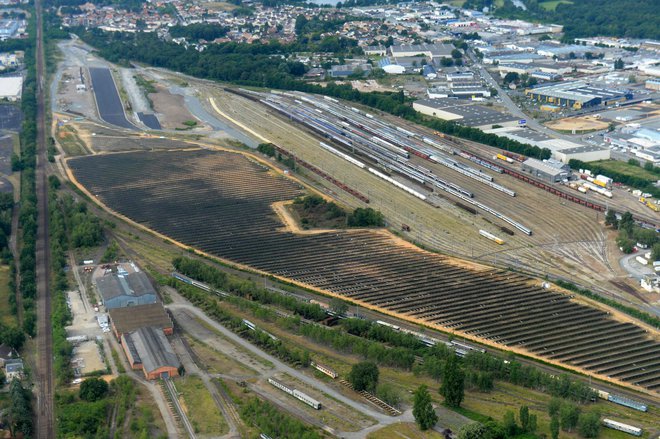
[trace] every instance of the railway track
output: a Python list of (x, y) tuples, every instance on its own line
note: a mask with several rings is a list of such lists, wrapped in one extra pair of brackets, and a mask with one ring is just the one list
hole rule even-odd
[(354, 389), (351, 383), (343, 379), (339, 379), (338, 382), (344, 386), (354, 391), (359, 394), (372, 404), (382, 410), (386, 413), (391, 416), (398, 416), (402, 414), (401, 411), (389, 405), (372, 394), (364, 390), (358, 391)]
[(38, 221), (36, 253), (37, 305), (37, 408), (36, 437), (46, 439), (55, 438), (55, 432), (53, 394), (54, 388), (53, 384), (52, 351), (51, 296), (49, 277), (50, 269), (49, 221), (46, 166), (46, 128), (45, 95), (47, 88), (45, 84), (45, 59), (43, 43), (43, 17), (42, 0), (35, 0), (36, 26), (36, 42), (37, 122), (36, 190)]

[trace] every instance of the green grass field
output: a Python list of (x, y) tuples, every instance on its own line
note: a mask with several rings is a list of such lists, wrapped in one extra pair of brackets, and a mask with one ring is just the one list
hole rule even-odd
[(14, 326), (16, 325), (16, 316), (11, 313), (9, 302), (9, 296), (14, 293), (9, 290), (8, 284), (10, 272), (9, 266), (3, 265), (0, 268), (0, 324)]
[(631, 165), (626, 162), (615, 160), (603, 160), (599, 161), (595, 161), (590, 163), (607, 169), (627, 175), (645, 179), (652, 181), (658, 180), (660, 179), (660, 175), (655, 174), (641, 167)]
[(225, 434), (228, 430), (228, 426), (210, 394), (199, 377), (194, 375), (190, 375), (174, 381), (177, 390), (181, 395), (186, 413), (197, 433), (202, 437), (219, 436)]
[(550, 0), (552, 1), (548, 1), (540, 3), (540, 6), (544, 9), (548, 11), (554, 11), (559, 4), (571, 4), (574, 2), (567, 0)]

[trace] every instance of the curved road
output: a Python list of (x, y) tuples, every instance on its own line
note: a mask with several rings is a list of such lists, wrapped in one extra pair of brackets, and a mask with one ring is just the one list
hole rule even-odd
[(322, 382), (312, 378), (289, 366), (273, 356), (253, 345), (207, 316), (204, 312), (190, 304), (186, 303), (173, 303), (165, 307), (171, 310), (184, 310), (188, 313), (194, 315), (212, 327), (233, 342), (248, 350), (258, 356), (265, 359), (273, 364), (275, 372), (283, 372), (328, 395), (346, 405), (373, 418), (382, 426), (402, 421), (401, 417), (392, 417), (375, 410), (370, 407), (353, 400), (336, 391), (334, 388), (329, 386)]

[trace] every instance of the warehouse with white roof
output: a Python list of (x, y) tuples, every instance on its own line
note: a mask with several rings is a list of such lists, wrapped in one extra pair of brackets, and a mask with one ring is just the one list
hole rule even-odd
[(22, 92), (23, 78), (22, 76), (16, 76), (14, 77), (6, 77), (0, 78), (0, 99), (4, 99), (10, 101), (15, 101), (20, 100)]

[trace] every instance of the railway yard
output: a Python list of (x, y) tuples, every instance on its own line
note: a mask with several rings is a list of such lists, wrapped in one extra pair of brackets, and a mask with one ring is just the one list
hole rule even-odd
[[(463, 166), (468, 166), (492, 177), (495, 183), (516, 193), (515, 197), (475, 179), (457, 169), (433, 162), (411, 153), (407, 164), (427, 169), (441, 179), (451, 182), (474, 195), (470, 200), (481, 203), (533, 232), (531, 237), (510, 224), (438, 187), (434, 181), (420, 187), (419, 181), (410, 180), (394, 170), (392, 177), (427, 196), (427, 200), (423, 201), (398, 190), (367, 171), (350, 164), (344, 159), (321, 147), (319, 142), (328, 143), (341, 150), (341, 144), (334, 143), (300, 124), (287, 119), (279, 110), (216, 88), (202, 88), (210, 96), (214, 96), (214, 106), (237, 123), (249, 127), (262, 141), (269, 140), (314, 165), (370, 198), (371, 205), (385, 213), (392, 228), (404, 224), (411, 226), (405, 233), (407, 238), (443, 252), (502, 266), (514, 267), (542, 276), (548, 273), (568, 279), (577, 279), (601, 291), (613, 292), (629, 301), (640, 303), (639, 299), (613, 287), (603, 289), (602, 285), (621, 275), (615, 259), (618, 250), (602, 225), (604, 213), (584, 207), (541, 190), (508, 174), (498, 174), (458, 155), (450, 155), (447, 150), (477, 155), (497, 164), (503, 170), (520, 175), (519, 165), (493, 160), (493, 149), (468, 142), (451, 143), (432, 133), (394, 118), (384, 116), (378, 121), (356, 112), (346, 105), (342, 112), (364, 126), (380, 129), (384, 123), (390, 127), (389, 135), (396, 135), (421, 151), (431, 151)], [(648, 210), (620, 196), (608, 200), (597, 193), (580, 199), (597, 206), (621, 204), (621, 211), (629, 210), (648, 219)], [(288, 100), (288, 105), (309, 107), (316, 119), (331, 121), (335, 116), (302, 100), (279, 94), (268, 99)], [(352, 206), (365, 205), (336, 186), (317, 178), (333, 196)], [(479, 236), (481, 228), (506, 240), (506, 245), (499, 247)], [(567, 186), (545, 185), (574, 197), (581, 194)], [(373, 167), (373, 159), (357, 156), (368, 167)], [(332, 125), (340, 130), (345, 130), (341, 120)], [(515, 237), (502, 232), (501, 227), (514, 231)], [(366, 131), (368, 141), (375, 136), (374, 131)], [(333, 102), (322, 99), (322, 105), (333, 106)], [(406, 132), (415, 133), (411, 142)], [(471, 208), (467, 210), (458, 207), (457, 203)], [(352, 130), (365, 131), (353, 125)], [(382, 141), (392, 142), (383, 136)], [(394, 166), (403, 167), (398, 161)]]
[[(76, 180), (94, 197), (128, 218), (175, 240), (226, 260), (289, 279), (397, 316), (581, 369), (608, 379), (623, 382), (653, 391), (660, 387), (660, 345), (646, 330), (596, 308), (586, 306), (562, 292), (548, 291), (535, 281), (520, 275), (422, 251), (383, 231), (337, 231), (307, 235), (297, 235), (286, 231), (270, 207), (271, 203), (291, 199), (304, 193), (300, 185), (272, 172), (268, 167), (235, 153), (199, 150), (193, 151), (141, 152), (91, 156), (67, 161)], [(235, 221), (235, 218), (250, 218), (250, 221)]]

